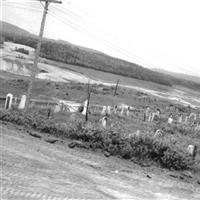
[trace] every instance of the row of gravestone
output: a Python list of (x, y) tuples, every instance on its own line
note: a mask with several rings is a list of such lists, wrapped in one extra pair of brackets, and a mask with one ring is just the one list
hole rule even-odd
[[(11, 109), (12, 107), (12, 105), (13, 101), (16, 105), (17, 98), (15, 97), (10, 93), (6, 95), (5, 108), (6, 109)], [(190, 155), (191, 155), (194, 159), (197, 151), (197, 146), (195, 145), (189, 145), (187, 150)], [(18, 106), (18, 109), (24, 109), (25, 107), (26, 99), (26, 95), (22, 95), (20, 102)], [(102, 125), (105, 129), (107, 122), (107, 116), (105, 116), (101, 119), (102, 123)], [(84, 116), (86, 113), (86, 109), (88, 105), (87, 99), (84, 103), (84, 105), (82, 113)], [(106, 108), (108, 107), (103, 107), (102, 113), (100, 114), (105, 114), (107, 110), (109, 113), (111, 109), (110, 107)], [(161, 133), (157, 131), (159, 131), (158, 129), (156, 132), (156, 135), (160, 135)], [(126, 110), (129, 111), (129, 108)]]
[[(12, 96), (14, 95), (10, 93), (9, 92), (6, 96), (5, 107), (5, 109), (11, 109), (13, 104), (17, 104), (17, 98)], [(18, 106), (18, 109), (24, 109), (25, 107), (26, 99), (26, 95), (22, 95), (21, 100), (20, 98), (20, 102)]]

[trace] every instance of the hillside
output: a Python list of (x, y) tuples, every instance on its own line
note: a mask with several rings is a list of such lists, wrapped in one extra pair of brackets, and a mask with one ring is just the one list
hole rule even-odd
[(155, 68), (151, 70), (158, 72), (172, 76), (173, 76), (177, 78), (186, 79), (184, 80), (192, 81), (198, 83), (200, 83), (200, 77), (189, 75), (186, 74), (173, 72), (167, 71), (163, 69), (161, 69)]
[[(148, 81), (165, 85), (170, 86), (177, 85), (187, 87), (194, 89), (200, 89), (200, 84), (190, 81), (184, 80), (168, 75), (158, 72), (153, 71), (145, 68), (137, 64), (126, 61), (112, 57), (103, 53), (83, 47), (71, 44), (71, 43), (54, 40), (44, 38), (41, 49), (41, 56), (48, 59), (61, 62), (68, 64), (80, 66), (85, 68), (89, 68), (105, 72), (109, 72), (115, 74), (137, 79), (142, 80)], [(3, 30), (1, 30), (1, 34), (5, 39), (5, 41), (11, 41), (20, 44), (26, 45), (36, 49), (37, 40), (37, 36), (33, 35), (28, 32), (21, 29), (11, 24), (6, 23), (2, 22), (3, 26)]]
[(31, 34), (27, 31), (23, 29), (11, 24), (6, 22), (0, 21), (1, 27), (0, 25), (0, 30), (1, 32), (4, 31), (11, 33), (17, 34), (19, 35), (30, 36)]

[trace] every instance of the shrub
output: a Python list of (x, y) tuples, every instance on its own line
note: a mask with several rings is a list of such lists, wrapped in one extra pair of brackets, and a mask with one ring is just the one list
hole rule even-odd
[(15, 51), (19, 52), (23, 54), (29, 55), (29, 51), (23, 48), (15, 48)]
[(85, 123), (82, 121), (76, 121), (72, 123), (70, 121), (62, 122), (56, 122), (52, 119), (47, 119), (46, 115), (42, 114), (37, 111), (32, 111), (26, 115), (22, 112), (15, 110), (8, 111), (2, 110), (0, 112), (0, 120), (4, 121), (8, 121), (17, 124), (32, 128), (40, 131), (52, 134), (58, 137), (75, 139), (80, 140), (87, 143), (93, 149), (98, 149), (109, 152), (112, 155), (119, 156), (126, 159), (151, 160), (158, 163), (164, 167), (171, 169), (181, 170), (190, 168), (194, 163), (194, 162), (184, 149), (185, 149), (185, 145), (181, 143), (177, 137), (166, 137), (156, 138), (151, 134), (147, 133), (127, 135), (120, 132), (123, 130), (104, 129), (96, 124), (94, 123)]

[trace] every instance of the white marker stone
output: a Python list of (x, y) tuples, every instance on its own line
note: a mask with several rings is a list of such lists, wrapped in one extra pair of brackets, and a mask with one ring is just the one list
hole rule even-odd
[(111, 106), (107, 106), (107, 112), (110, 116), (111, 112)]
[(56, 105), (54, 111), (54, 113), (57, 113), (61, 111), (61, 106), (60, 105)]
[(179, 123), (182, 123), (183, 120), (182, 115), (181, 115), (178, 120)]
[(9, 92), (6, 96), (5, 107), (5, 109), (11, 109), (13, 97), (14, 96), (10, 93)]
[(84, 103), (84, 107), (82, 113), (84, 115), (86, 115), (88, 103), (88, 101), (87, 99)]
[(101, 115), (105, 115), (106, 114), (106, 110), (107, 110), (106, 106), (103, 106), (103, 108), (101, 114)]
[(197, 148), (195, 145), (188, 145), (187, 152), (188, 150), (188, 154), (194, 158), (195, 158), (195, 156)]
[(26, 98), (27, 98), (26, 95), (22, 95), (19, 106), (18, 105), (18, 109), (24, 109), (25, 108)]
[(107, 124), (107, 117), (105, 115), (102, 119), (102, 126), (105, 128)]
[(168, 119), (168, 124), (172, 124), (173, 120), (172, 116), (171, 118), (170, 116)]

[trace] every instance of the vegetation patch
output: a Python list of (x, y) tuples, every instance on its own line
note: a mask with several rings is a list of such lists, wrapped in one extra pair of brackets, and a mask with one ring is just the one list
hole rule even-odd
[(77, 117), (71, 121), (70, 117), (60, 120), (55, 120), (55, 117), (48, 119), (47, 118), (46, 110), (44, 109), (40, 111), (35, 110), (30, 110), (29, 114), (25, 115), (24, 113), (17, 110), (13, 110), (9, 111), (1, 110), (0, 113), (0, 121), (7, 121), (43, 132), (51, 134), (58, 137), (79, 140), (87, 144), (91, 149), (96, 150), (98, 149), (104, 152), (108, 152), (109, 154), (114, 156), (118, 156), (124, 159), (135, 160), (150, 161), (158, 164), (164, 167), (169, 169), (182, 170), (191, 168), (194, 164), (194, 160), (188, 155), (186, 151), (185, 144), (179, 141), (177, 137), (159, 137), (155, 138), (154, 134), (150, 133), (132, 134), (126, 134), (126, 130), (119, 129), (115, 128), (111, 128), (105, 129), (100, 126), (96, 123), (90, 123), (92, 122), (85, 123), (81, 117)]

